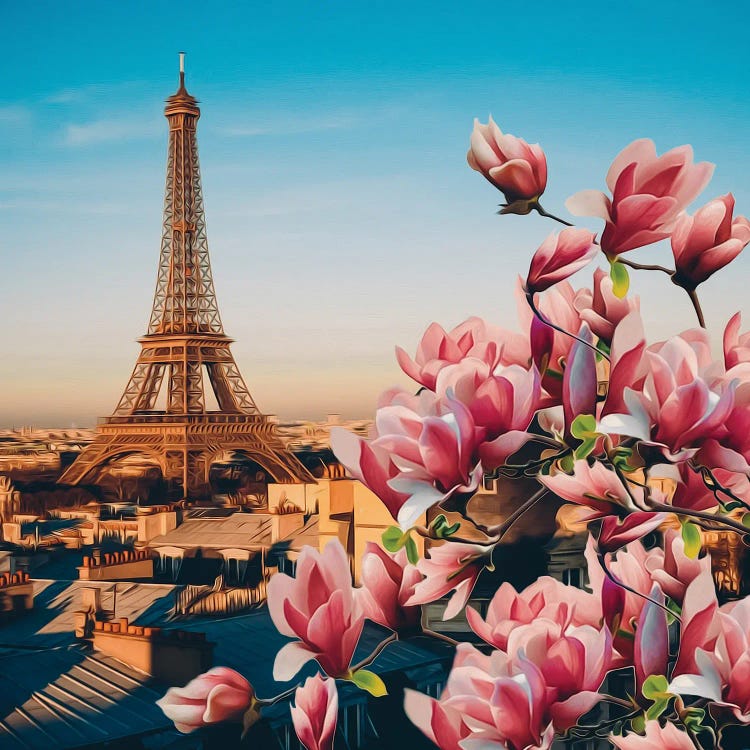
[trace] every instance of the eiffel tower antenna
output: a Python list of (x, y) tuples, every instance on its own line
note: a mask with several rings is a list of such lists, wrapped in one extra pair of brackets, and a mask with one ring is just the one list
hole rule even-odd
[[(96, 438), (58, 480), (65, 484), (93, 483), (107, 463), (129, 454), (146, 454), (158, 462), (174, 493), (193, 499), (210, 496), (209, 473), (211, 464), (227, 451), (242, 454), (257, 462), (277, 482), (315, 482), (311, 475), (284, 445), (271, 421), (261, 413), (249, 392), (230, 351), (232, 340), (225, 335), (218, 308), (210, 265), (197, 146), (196, 129), (200, 113), (198, 102), (185, 88), (184, 52), (180, 52), (179, 89), (166, 100), (165, 114), (169, 127), (169, 138), (161, 246), (153, 304), (147, 334), (140, 339), (141, 351), (131, 376), (112, 415), (99, 422)], [(209, 412), (205, 393), (210, 390), (219, 409)], [(161, 392), (166, 395), (164, 408), (157, 406)]]

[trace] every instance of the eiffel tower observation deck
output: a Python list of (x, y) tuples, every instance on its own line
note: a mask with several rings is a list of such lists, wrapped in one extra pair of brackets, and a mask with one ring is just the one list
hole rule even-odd
[[(313, 478), (282, 442), (273, 424), (257, 407), (241, 375), (230, 350), (231, 339), (224, 334), (216, 298), (210, 264), (198, 156), (196, 128), (200, 113), (198, 102), (185, 88), (184, 54), (180, 52), (180, 81), (178, 91), (166, 100), (165, 114), (169, 127), (169, 139), (162, 238), (155, 295), (147, 334), (139, 340), (142, 348), (132, 374), (112, 415), (99, 422), (96, 438), (58, 480), (64, 484), (96, 483), (97, 476), (113, 461), (132, 454), (143, 454), (158, 463), (172, 493), (199, 500), (210, 495), (209, 473), (211, 465), (229, 452), (254, 460), (276, 482), (312, 482)], [(209, 401), (219, 408), (208, 411)]]

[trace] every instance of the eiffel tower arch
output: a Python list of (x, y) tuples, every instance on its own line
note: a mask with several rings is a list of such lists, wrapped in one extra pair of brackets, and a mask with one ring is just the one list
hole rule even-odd
[[(99, 472), (110, 462), (128, 454), (143, 453), (156, 460), (173, 491), (195, 500), (210, 495), (209, 470), (215, 457), (226, 450), (243, 454), (261, 466), (277, 483), (316, 481), (285, 446), (269, 418), (260, 412), (245, 383), (230, 350), (231, 340), (224, 332), (215, 295), (209, 257), (197, 147), (196, 126), (201, 113), (196, 99), (185, 90), (184, 55), (180, 57), (180, 87), (166, 102), (165, 113), (169, 126), (169, 138), (162, 238), (154, 301), (147, 333), (139, 340), (141, 351), (130, 378), (112, 415), (100, 421), (95, 439), (58, 480), (64, 484), (93, 483)], [(210, 394), (218, 408), (209, 411)]]

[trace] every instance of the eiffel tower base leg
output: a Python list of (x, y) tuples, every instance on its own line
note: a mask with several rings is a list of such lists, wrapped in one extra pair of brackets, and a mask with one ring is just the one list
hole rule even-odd
[(168, 451), (166, 457), (165, 478), (168, 482), (170, 499), (210, 500), (212, 496), (212, 491), (209, 480), (209, 457), (202, 451), (185, 449)]

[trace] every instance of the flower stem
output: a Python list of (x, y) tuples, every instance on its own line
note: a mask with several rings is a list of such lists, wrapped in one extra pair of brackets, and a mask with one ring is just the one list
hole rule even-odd
[(350, 672), (353, 673), (372, 663), (382, 652), (389, 644), (397, 640), (398, 636), (395, 633), (390, 636), (381, 642), (369, 656), (357, 664), (350, 668)]
[(675, 273), (675, 271), (663, 266), (655, 264), (642, 264), (620, 256), (617, 256), (617, 261), (636, 270), (653, 270), (662, 272), (672, 277)]
[(606, 576), (614, 583), (627, 591), (656, 605), (662, 609), (668, 614), (674, 617), (677, 621), (681, 622), (681, 618), (673, 612), (665, 605), (652, 598), (648, 595), (638, 591), (618, 579), (607, 567), (604, 555), (600, 553), (597, 556), (600, 564)]
[(611, 362), (611, 358), (597, 347), (574, 334), (554, 324), (543, 315), (536, 306), (533, 299), (533, 294), (527, 291), (526, 298), (530, 307), (535, 315), (541, 322), (557, 331), (578, 341), (606, 359), (607, 361)]
[(256, 698), (256, 704), (259, 706), (270, 706), (280, 701), (290, 697), (294, 694), (297, 689), (297, 684), (295, 686), (271, 698), (266, 699)]
[(704, 315), (700, 303), (697, 293), (696, 289), (686, 289), (698, 319), (700, 326), (705, 329), (706, 327)]
[(496, 536), (498, 542), (504, 535), (519, 518), (541, 500), (548, 491), (547, 487), (542, 487), (518, 508), (500, 525), (493, 527), (478, 527), (490, 536)]
[(539, 214), (541, 216), (552, 219), (564, 225), (570, 227), (575, 225), (553, 214), (549, 213), (537, 202), (533, 207)]
[(719, 497), (719, 493), (726, 495), (729, 499), (738, 503), (748, 510), (750, 510), (750, 505), (744, 500), (727, 488), (722, 485), (716, 478), (712, 471), (707, 467), (695, 464), (691, 461), (688, 461), (688, 467), (695, 473), (701, 474), (704, 483), (707, 488), (712, 491), (718, 502), (723, 502)]
[(715, 515), (707, 512), (685, 509), (675, 506), (661, 503), (651, 500), (650, 505), (653, 510), (661, 511), (703, 520), (728, 527), (744, 535), (750, 534), (750, 529), (739, 522), (726, 517)]
[(440, 640), (455, 646), (459, 644), (459, 641), (453, 639), (448, 636), (429, 629), (423, 628), (423, 634), (430, 637)]
[(632, 710), (634, 708), (633, 703), (624, 699), (608, 694), (600, 694), (601, 700), (615, 704)]

